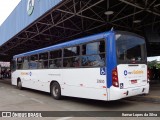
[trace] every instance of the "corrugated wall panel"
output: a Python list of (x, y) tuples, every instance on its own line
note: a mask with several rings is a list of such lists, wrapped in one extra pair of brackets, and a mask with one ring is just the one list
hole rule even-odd
[(40, 17), (46, 12), (51, 9), (56, 5), (62, 1), (63, 0), (35, 0), (34, 10), (32, 15), (30, 17), (27, 13), (27, 4), (28, 0), (21, 0), (21, 1), (18, 5), (6, 20), (1, 26), (0, 29), (0, 45), (1, 45), (10, 39), (18, 33), (29, 25), (33, 22), (38, 18)]

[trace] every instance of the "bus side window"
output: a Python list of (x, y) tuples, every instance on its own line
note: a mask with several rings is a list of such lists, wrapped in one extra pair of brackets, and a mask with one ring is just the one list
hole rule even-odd
[(21, 58), (17, 58), (17, 69), (22, 69), (23, 67), (23, 57), (19, 57)]
[(28, 63), (29, 59), (26, 55), (26, 57), (24, 57), (23, 68), (24, 69), (29, 69), (29, 61)]
[(82, 55), (86, 55), (86, 45), (83, 45), (82, 48)]
[(94, 42), (86, 44), (85, 43), (82, 47), (82, 66), (87, 66), (85, 67), (89, 66), (88, 67), (94, 66), (92, 67), (104, 66), (105, 64), (105, 43), (104, 41), (100, 41), (98, 42)]
[(99, 51), (100, 53), (104, 53), (105, 51), (105, 41), (103, 39), (101, 42), (100, 40), (99, 47)]
[(49, 68), (52, 69), (58, 68), (62, 67), (62, 50), (57, 50), (53, 51), (50, 51), (49, 62)]
[(106, 50), (106, 45), (104, 40), (100, 41), (99, 47), (99, 51), (101, 60), (105, 66), (105, 60), (106, 54), (105, 50), (106, 52), (105, 48)]
[(48, 52), (44, 53), (39, 54), (38, 68), (41, 69), (45, 68), (46, 70), (48, 67)]
[(38, 62), (37, 64), (38, 60), (38, 55), (37, 54), (35, 55), (31, 55), (30, 58), (29, 65), (29, 69), (37, 69), (38, 67)]
[(63, 67), (80, 67), (80, 56), (79, 58), (80, 52), (80, 46), (75, 46), (73, 47), (66, 48), (65, 47), (64, 52)]

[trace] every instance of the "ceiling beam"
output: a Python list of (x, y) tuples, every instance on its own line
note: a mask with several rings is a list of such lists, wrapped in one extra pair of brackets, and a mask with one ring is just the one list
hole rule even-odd
[(127, 4), (132, 6), (135, 7), (139, 8), (140, 9), (148, 12), (155, 15), (160, 16), (160, 13), (155, 12), (149, 9), (150, 8), (145, 8), (136, 4), (130, 2), (125, 0), (118, 0), (120, 1)]

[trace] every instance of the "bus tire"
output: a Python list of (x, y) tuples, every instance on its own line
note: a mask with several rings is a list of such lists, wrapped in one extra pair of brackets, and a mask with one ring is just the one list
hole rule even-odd
[(51, 84), (51, 95), (54, 99), (59, 100), (61, 97), (61, 90), (60, 85), (56, 82), (55, 82)]
[(19, 79), (17, 82), (17, 87), (20, 91), (21, 90), (23, 89), (21, 80)]

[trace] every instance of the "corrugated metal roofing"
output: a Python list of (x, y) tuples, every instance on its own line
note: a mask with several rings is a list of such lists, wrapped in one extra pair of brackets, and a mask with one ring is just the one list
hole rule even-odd
[(32, 15), (29, 16), (27, 12), (27, 8), (28, 0), (21, 0), (21, 1), (10, 15), (2, 25), (1, 24), (0, 31), (0, 45), (1, 45), (6, 42), (22, 30), (32, 23), (37, 19), (40, 17), (55, 6), (56, 5), (62, 1), (63, 0), (34, 0), (35, 2), (34, 6), (34, 10), (32, 14)]

